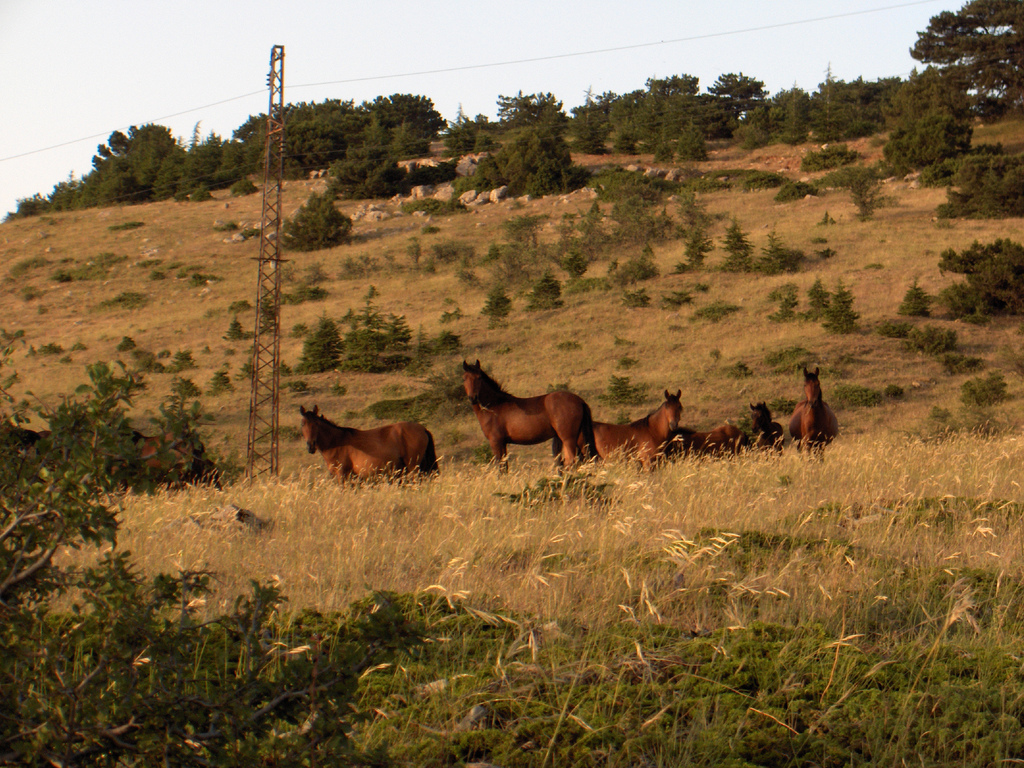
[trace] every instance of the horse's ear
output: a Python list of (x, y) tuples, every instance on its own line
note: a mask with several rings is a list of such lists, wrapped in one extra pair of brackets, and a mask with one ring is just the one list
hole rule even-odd
[(678, 389), (676, 395), (675, 394), (675, 399), (680, 399), (682, 394), (681, 389)]
[(752, 403), (749, 403), (749, 407), (752, 411), (758, 409), (758, 406)]
[(477, 359), (474, 365), (474, 366), (476, 369), (480, 369), (480, 361), (481, 360)]
[(306, 411), (302, 405), (300, 403), (299, 407), (300, 415), (305, 416), (307, 412)]
[(469, 371), (470, 367), (467, 361), (464, 358), (462, 366), (464, 371)]
[(814, 371), (814, 375), (817, 376), (818, 376), (819, 372), (819, 368), (820, 367), (816, 366)]
[(314, 416), (318, 415), (318, 405), (315, 404), (311, 412)]
[(669, 400), (670, 399), (670, 395), (667, 389), (665, 390), (664, 391), (664, 396), (666, 400)]

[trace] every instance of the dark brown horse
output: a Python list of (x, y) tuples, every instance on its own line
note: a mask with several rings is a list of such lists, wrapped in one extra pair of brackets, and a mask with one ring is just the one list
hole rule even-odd
[(823, 400), (818, 374), (820, 370), (816, 367), (813, 373), (803, 368), (805, 400), (797, 404), (790, 419), (789, 428), (791, 436), (801, 451), (805, 446), (810, 450), (820, 451), (838, 435), (839, 428), (837, 418), (829, 406)]
[(765, 450), (782, 451), (784, 446), (784, 430), (780, 424), (772, 420), (772, 415), (765, 401), (755, 404), (750, 404), (753, 430), (757, 436), (754, 443), (754, 447)]
[(595, 459), (599, 454), (595, 442), (593, 421), (589, 405), (576, 394), (562, 390), (527, 398), (519, 398), (508, 393), (482, 369), (478, 360), (473, 365), (463, 361), (464, 388), (499, 467), (507, 468), (507, 448), (509, 444), (532, 445), (549, 440), (557, 441), (558, 465), (571, 465), (576, 459), (581, 440)]
[(340, 480), (351, 477), (366, 478), (376, 475), (402, 475), (418, 473), (431, 474), (439, 471), (433, 437), (426, 428), (416, 422), (402, 422), (370, 430), (362, 430), (336, 425), (318, 412), (317, 405), (310, 412), (300, 406), (302, 434), (311, 455), (319, 449), (330, 472)]
[(685, 456), (715, 456), (736, 455), (748, 445), (749, 441), (745, 433), (734, 425), (725, 424), (706, 432), (700, 432), (684, 427), (680, 427), (673, 431), (671, 440), (666, 448), (666, 456), (673, 456), (681, 454)]
[(143, 472), (155, 481), (171, 486), (190, 485), (211, 485), (220, 488), (219, 472), (214, 462), (206, 457), (204, 444), (195, 433), (187, 433), (177, 436), (171, 433), (149, 436), (133, 429), (132, 439), (137, 452), (137, 457), (143, 466)]
[[(649, 468), (664, 456), (665, 447), (678, 425), (682, 410), (680, 401), (681, 389), (674, 395), (665, 390), (665, 400), (657, 409), (641, 419), (625, 425), (594, 422), (593, 427), (597, 453), (603, 459), (617, 452), (639, 461), (645, 468)], [(578, 447), (582, 449), (584, 445), (581, 437)]]

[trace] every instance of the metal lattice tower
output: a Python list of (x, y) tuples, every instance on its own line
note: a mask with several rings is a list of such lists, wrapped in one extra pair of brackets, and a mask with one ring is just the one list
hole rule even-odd
[(278, 475), (280, 316), (281, 259), (280, 255), (281, 212), (283, 168), (284, 124), (283, 79), (284, 75), (284, 46), (272, 46), (268, 83), (270, 91), (265, 152), (263, 195), (254, 341), (252, 360), (252, 382), (247, 449), (247, 477), (251, 481), (263, 474)]

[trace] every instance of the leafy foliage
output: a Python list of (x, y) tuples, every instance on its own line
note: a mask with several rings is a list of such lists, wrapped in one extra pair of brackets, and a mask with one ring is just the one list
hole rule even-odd
[(926, 317), (930, 316), (930, 308), (934, 298), (918, 285), (916, 278), (913, 283), (908, 289), (896, 312), (901, 315), (909, 316)]
[(549, 270), (534, 284), (528, 296), (526, 310), (531, 311), (553, 309), (563, 306), (561, 295), (561, 285), (552, 272)]
[(802, 158), (800, 167), (801, 171), (810, 172), (832, 169), (853, 163), (859, 158), (859, 154), (844, 144), (831, 144), (818, 151), (810, 151)]
[(568, 192), (586, 185), (590, 173), (584, 168), (573, 163), (568, 145), (559, 134), (536, 127), (530, 127), (517, 134), (497, 152), (482, 159), (470, 181), (476, 190), (486, 190), (506, 186), (511, 194), (516, 196), (528, 194), (536, 196)]
[(1003, 374), (999, 372), (992, 372), (987, 377), (970, 379), (961, 386), (961, 399), (964, 404), (970, 407), (987, 407), (995, 405), (1008, 399), (1007, 386)]
[(1007, 238), (984, 244), (975, 241), (972, 246), (960, 252), (950, 248), (943, 252), (939, 264), (940, 270), (966, 275), (966, 282), (952, 285), (941, 292), (940, 299), (956, 317), (984, 316), (1003, 314), (1024, 314), (1024, 246)]
[(884, 148), (885, 160), (892, 165), (896, 173), (902, 175), (911, 170), (925, 168), (962, 155), (969, 149), (973, 129), (968, 122), (945, 114), (933, 113), (921, 116), (907, 127), (899, 127), (893, 130)]
[(334, 196), (313, 192), (292, 218), (284, 223), (284, 243), (286, 247), (300, 251), (312, 251), (335, 246), (346, 242), (352, 227), (352, 220), (334, 207)]
[(840, 279), (837, 283), (836, 289), (830, 294), (829, 306), (822, 313), (823, 320), (821, 325), (829, 332), (835, 334), (847, 334), (855, 332), (858, 328), (857, 322), (859, 315), (853, 308), (854, 299), (852, 294)]
[(947, 203), (939, 206), (938, 213), (941, 218), (996, 218), (1024, 216), (1024, 195), (1019, 194), (1024, 184), (1024, 156), (974, 155), (963, 159), (947, 193)]
[(950, 87), (969, 93), (974, 111), (984, 116), (992, 116), (1021, 107), (1021, 95), (1024, 90), (1024, 72), (1014, 54), (1024, 48), (1024, 10), (1019, 3), (1005, 0), (970, 0), (957, 12), (945, 11), (932, 18), (926, 31), (918, 33), (918, 41), (910, 52), (914, 58), (925, 63), (936, 64)]

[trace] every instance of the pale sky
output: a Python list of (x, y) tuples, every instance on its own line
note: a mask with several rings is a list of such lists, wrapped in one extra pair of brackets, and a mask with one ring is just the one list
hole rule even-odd
[(698, 76), (702, 92), (724, 73), (740, 73), (763, 81), (771, 94), (796, 86), (813, 93), (831, 65), (832, 77), (846, 81), (908, 75), (917, 65), (908, 52), (934, 15), (960, 9), (966, 0), (636, 0), (630, 3), (605, 0), (382, 0), (350, 3), (321, 0), (178, 0), (0, 0), (0, 71), (4, 72), (0, 110), (0, 216), (37, 191), (45, 196), (72, 171), (78, 178), (89, 172), (96, 149), (115, 130), (156, 122), (187, 142), (197, 122), (204, 137), (213, 131), (226, 140), (249, 116), (267, 111), (270, 49), (275, 43), (285, 46), (284, 101), (318, 102), (331, 98), (360, 102), (397, 93), (423, 95), (450, 121), (461, 106), (466, 115), (495, 117), (497, 96), (552, 92), (568, 110), (584, 102), (586, 91), (623, 93), (642, 88), (648, 78), (685, 74)]

